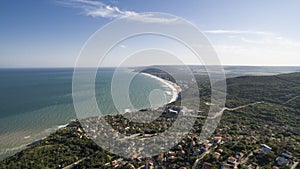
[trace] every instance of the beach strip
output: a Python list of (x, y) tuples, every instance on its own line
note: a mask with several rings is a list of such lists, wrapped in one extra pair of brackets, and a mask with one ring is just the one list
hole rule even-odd
[(172, 92), (172, 97), (170, 101), (167, 103), (170, 103), (176, 101), (179, 94), (182, 90), (177, 84), (172, 82), (168, 80), (163, 79), (154, 75), (147, 73), (139, 73), (155, 79), (163, 83), (170, 88), (171, 88)]

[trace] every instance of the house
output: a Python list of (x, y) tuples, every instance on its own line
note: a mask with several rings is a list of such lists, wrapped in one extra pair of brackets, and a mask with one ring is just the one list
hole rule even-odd
[(202, 147), (201, 148), (201, 152), (204, 152), (208, 150), (211, 145), (212, 144), (204, 143)]
[(231, 164), (223, 164), (221, 167), (221, 169), (235, 169), (235, 166)]
[(219, 158), (221, 154), (217, 152), (214, 152), (213, 154), (213, 158), (218, 159), (219, 159)]
[(217, 152), (222, 153), (223, 153), (224, 150), (219, 148), (218, 147)]
[(214, 136), (213, 142), (216, 143), (220, 143), (222, 139), (222, 137), (220, 136), (216, 136), (215, 138)]
[(205, 162), (204, 161), (202, 168), (203, 169), (211, 169), (212, 165), (211, 163)]
[(162, 153), (158, 155), (157, 160), (159, 163), (163, 162), (164, 158), (164, 154)]
[(129, 168), (135, 168), (133, 164), (129, 163), (124, 167)]
[(184, 150), (180, 150), (182, 151), (179, 151), (179, 153), (181, 156), (185, 156), (186, 152)]
[(169, 105), (165, 108), (170, 111), (170, 110), (175, 111), (177, 112), (175, 113), (177, 113), (184, 109), (185, 108), (181, 106), (177, 106)]
[(239, 160), (244, 157), (244, 153), (240, 152), (236, 153), (236, 154), (235, 158)]
[(201, 152), (202, 151), (198, 148), (196, 148), (193, 153), (193, 155), (199, 155)]
[(289, 165), (289, 160), (281, 156), (280, 156), (276, 158), (276, 161), (279, 166), (282, 166), (287, 165), (285, 166)]
[(227, 162), (227, 163), (231, 164), (235, 164), (237, 161), (237, 159), (233, 157), (228, 157)]
[(261, 152), (263, 153), (267, 153), (273, 149), (268, 146), (264, 144), (262, 144), (261, 147)]
[(153, 161), (151, 160), (147, 160), (145, 164), (147, 166), (153, 166)]
[(177, 167), (177, 165), (175, 164), (171, 164), (170, 167), (170, 169), (176, 169)]
[(259, 166), (255, 163), (253, 163), (249, 165), (248, 168), (249, 169), (259, 169)]
[(192, 141), (191, 144), (192, 147), (196, 146), (198, 144), (194, 141)]
[(169, 154), (171, 156), (176, 156), (176, 152), (172, 151), (169, 151), (168, 155)]
[(280, 155), (288, 159), (292, 159), (293, 157), (293, 156), (287, 153), (283, 153)]
[(168, 156), (168, 161), (172, 161), (175, 160), (175, 156), (170, 156), (169, 158)]
[(178, 114), (178, 112), (172, 109), (168, 109), (168, 113), (176, 115)]

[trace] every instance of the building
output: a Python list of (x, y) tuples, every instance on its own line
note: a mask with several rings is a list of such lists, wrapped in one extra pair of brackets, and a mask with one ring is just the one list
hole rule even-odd
[(273, 149), (268, 146), (264, 144), (262, 144), (261, 147), (261, 152), (263, 153), (267, 153), (271, 151)]
[(236, 164), (237, 160), (236, 158), (232, 157), (228, 157), (227, 162), (227, 163), (232, 164)]
[(279, 166), (288, 166), (292, 164), (293, 162), (293, 156), (289, 154), (285, 153), (282, 153), (281, 155), (276, 158), (276, 161)]
[(235, 157), (239, 160), (244, 157), (244, 153), (240, 152), (236, 153), (236, 156)]
[(216, 143), (220, 143), (222, 139), (222, 137), (220, 136), (216, 136), (215, 138), (214, 136), (213, 142)]
[(221, 169), (235, 169), (235, 166), (231, 164), (223, 164), (221, 167)]
[(217, 152), (214, 152), (213, 154), (213, 158), (218, 159), (219, 159), (219, 158), (221, 154)]
[(212, 165), (211, 163), (205, 162), (204, 161), (202, 168), (203, 169), (211, 169)]

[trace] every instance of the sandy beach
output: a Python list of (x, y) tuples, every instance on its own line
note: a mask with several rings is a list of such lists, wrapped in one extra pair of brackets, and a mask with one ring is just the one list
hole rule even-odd
[(142, 74), (158, 80), (162, 82), (170, 88), (172, 89), (172, 99), (167, 103), (170, 103), (176, 101), (177, 98), (179, 94), (182, 90), (177, 84), (167, 80), (161, 78), (153, 75), (152, 74), (144, 73), (140, 73)]

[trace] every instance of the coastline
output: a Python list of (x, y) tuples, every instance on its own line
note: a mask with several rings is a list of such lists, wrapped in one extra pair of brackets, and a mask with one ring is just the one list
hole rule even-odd
[(163, 83), (170, 88), (171, 88), (172, 92), (172, 99), (167, 103), (166, 104), (174, 102), (177, 100), (178, 96), (182, 90), (177, 84), (165, 79), (159, 77), (148, 73), (143, 73), (145, 72), (139, 74), (142, 74), (149, 77), (153, 78)]
[[(67, 122), (67, 123), (60, 125), (56, 125), (52, 127), (46, 129), (34, 135), (28, 135), (24, 136), (22, 140), (31, 140), (27, 142), (22, 142), (22, 144), (12, 147), (5, 147), (2, 149), (0, 149), (0, 161), (4, 159), (13, 155), (18, 152), (33, 146), (37, 144), (42, 140), (48, 137), (48, 135), (55, 132), (60, 129), (67, 127), (70, 123), (74, 122), (77, 119), (72, 119)], [(37, 135), (41, 134), (42, 132), (42, 137), (40, 137)], [(43, 135), (46, 133), (47, 136)]]
[[(36, 138), (35, 135), (27, 134), (23, 137), (23, 140), (27, 140), (28, 138), (28, 142), (22, 144), (22, 145), (10, 148), (6, 148), (5, 151), (0, 152), (0, 157), (3, 156), (0, 159), (1, 160), (10, 156), (12, 155), (5, 156), (7, 155), (4, 154), (9, 154), (10, 151), (13, 154), (20, 151), (20, 150), (25, 149), (37, 143), (41, 140), (45, 138), (44, 136), (40, 138)], [(181, 89), (177, 84), (159, 77), (148, 73), (140, 73), (142, 74), (149, 77), (153, 79), (155, 79), (161, 82), (169, 88), (172, 90), (169, 92), (172, 97), (171, 98), (167, 103), (163, 103), (166, 104), (168, 104), (173, 102), (177, 100), (179, 94), (182, 90)], [(67, 122), (68, 123), (63, 123), (46, 129), (41, 132), (43, 133), (52, 133), (58, 130), (66, 127), (76, 119), (72, 119)]]

